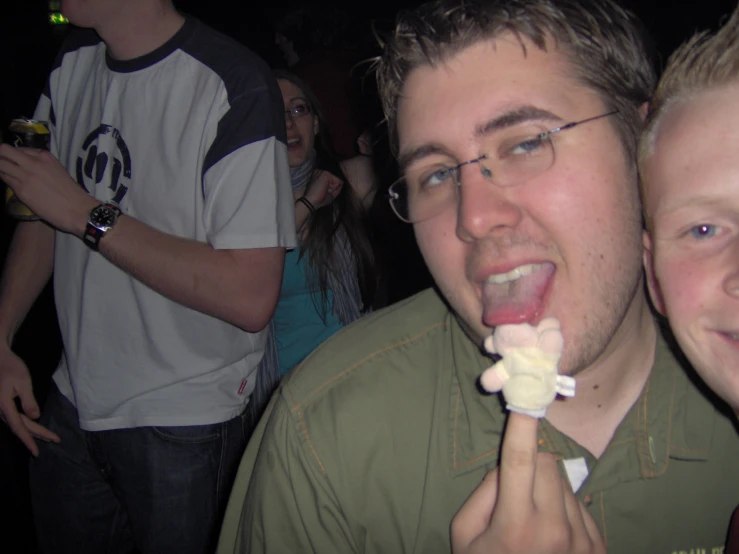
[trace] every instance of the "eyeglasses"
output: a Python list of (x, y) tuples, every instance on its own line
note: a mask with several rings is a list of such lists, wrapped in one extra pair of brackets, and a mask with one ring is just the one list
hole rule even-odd
[(546, 130), (539, 123), (527, 122), (505, 128), (486, 137), (480, 149), (486, 154), (451, 167), (440, 163), (412, 166), (403, 177), (389, 187), (389, 199), (392, 209), (401, 220), (410, 223), (417, 223), (434, 217), (457, 202), (458, 189), (461, 185), (461, 167), (477, 163), (484, 178), (500, 187), (508, 187), (523, 183), (551, 168), (555, 160), (555, 153), (552, 136), (582, 124), (617, 114), (617, 110), (607, 113)]
[(290, 117), (292, 119), (297, 119), (309, 114), (312, 113), (312, 109), (310, 105), (301, 103), (293, 106), (289, 109), (285, 111), (286, 117)]

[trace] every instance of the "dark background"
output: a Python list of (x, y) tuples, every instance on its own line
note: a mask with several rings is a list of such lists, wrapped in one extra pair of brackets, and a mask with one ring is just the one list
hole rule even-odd
[[(272, 0), (262, 3), (239, 0), (175, 0), (177, 7), (249, 46), (273, 66), (281, 66), (284, 62), (274, 43), (274, 23), (291, 7), (310, 6), (314, 11), (338, 6), (350, 14), (356, 26), (357, 46), (367, 55), (377, 54), (370, 29), (372, 23), (380, 30), (389, 28), (397, 11), (420, 3), (410, 0), (372, 0), (364, 2), (326, 0), (298, 3), (285, 0)], [(0, 129), (4, 129), (11, 118), (31, 115), (57, 50), (67, 30), (65, 26), (52, 26), (48, 21), (48, 2), (44, 0), (5, 0), (0, 11)], [(716, 0), (671, 2), (667, 0), (627, 0), (624, 4), (639, 15), (652, 35), (660, 67), (672, 50), (696, 30), (715, 29), (736, 4), (736, 0)], [(28, 454), (0, 422), (0, 501), (5, 507), (6, 516), (0, 518), (0, 553), (35, 553), (35, 547), (26, 488)], [(59, 358), (60, 344), (53, 308), (51, 292), (47, 289), (16, 336), (15, 349), (28, 364), (34, 377), (34, 388), (41, 402), (45, 396), (50, 376)], [(0, 218), (0, 265), (4, 258), (14, 224), (2, 214)]]
[[(9, 117), (32, 112), (48, 70), (65, 30), (64, 26), (51, 26), (48, 22), (48, 2), (44, 0), (7, 0), (0, 11), (0, 122), (5, 123)], [(245, 0), (175, 0), (176, 5), (182, 10), (198, 17), (211, 26), (235, 38), (254, 50), (271, 64), (278, 65), (283, 63), (274, 43), (274, 23), (288, 8), (296, 6), (308, 6), (317, 11), (325, 8), (338, 7), (348, 12), (360, 26), (358, 35), (366, 43), (371, 22), (381, 29), (389, 27), (397, 10), (412, 7), (420, 2), (412, 0), (372, 0), (361, 2), (334, 0), (317, 0), (301, 2), (294, 0), (268, 0), (262, 3)], [(695, 30), (716, 27), (724, 14), (728, 14), (736, 4), (735, 0), (676, 1), (662, 0), (624, 0), (624, 4), (638, 14), (652, 34), (658, 51), (664, 57)]]

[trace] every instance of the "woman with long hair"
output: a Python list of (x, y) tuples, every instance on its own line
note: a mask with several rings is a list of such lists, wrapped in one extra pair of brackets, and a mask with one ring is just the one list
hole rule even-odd
[(373, 254), (365, 222), (365, 207), (371, 203), (375, 188), (373, 178), (360, 174), (348, 180), (344, 169), (353, 170), (352, 162), (338, 162), (330, 149), (329, 135), (317, 101), (306, 84), (288, 72), (276, 71), (275, 75), (283, 95), (289, 160), (295, 201), (296, 221), (299, 237), (299, 247), (287, 253), (282, 288), (274, 318), (274, 332), (280, 371), (283, 375), (295, 366), (321, 343), (343, 326), (352, 322), (369, 308), (376, 283)]

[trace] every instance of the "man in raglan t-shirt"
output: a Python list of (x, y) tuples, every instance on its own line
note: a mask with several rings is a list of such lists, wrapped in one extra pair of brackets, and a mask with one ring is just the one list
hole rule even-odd
[[(19, 223), (0, 289), (0, 414), (33, 454), (31, 485), (35, 521), (43, 552), (103, 552), (113, 543), (147, 552), (205, 552), (212, 549), (221, 513), (247, 437), (244, 413), (264, 346), (263, 329), (271, 317), (278, 296), (285, 248), (296, 245), (281, 95), (265, 64), (249, 50), (175, 10), (170, 0), (62, 1), (62, 12), (77, 26), (62, 48), (34, 117), (51, 123), (51, 153), (0, 147), (0, 176), (42, 221)], [(12, 336), (53, 271), (56, 305), (65, 349), (41, 420), (26, 367), (11, 350)]]

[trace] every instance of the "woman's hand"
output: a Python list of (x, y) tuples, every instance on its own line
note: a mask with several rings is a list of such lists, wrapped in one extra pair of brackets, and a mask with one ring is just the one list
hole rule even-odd
[[(310, 216), (312, 210), (317, 210), (332, 203), (336, 198), (340, 192), (343, 185), (343, 181), (329, 172), (324, 170), (314, 170), (311, 181), (304, 192), (295, 192), (295, 200), (296, 226), (301, 237), (305, 238), (306, 231), (304, 227)], [(299, 197), (305, 197), (312, 208), (310, 208), (302, 202), (298, 202)]]
[(312, 179), (303, 195), (317, 210), (332, 203), (336, 198), (340, 192), (343, 186), (343, 181), (331, 173), (325, 170), (315, 170)]

